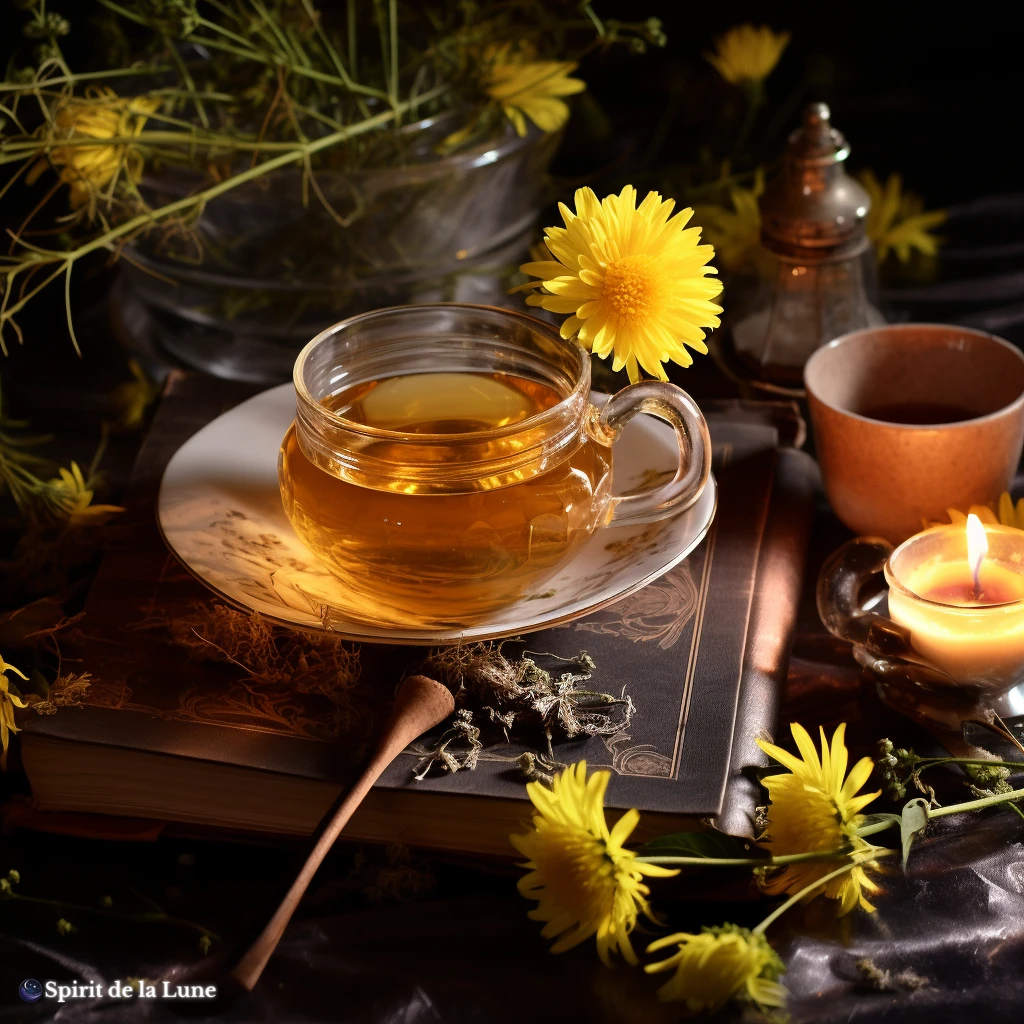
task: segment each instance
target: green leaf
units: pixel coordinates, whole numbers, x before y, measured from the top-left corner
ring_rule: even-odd
[[[903,808],[901,820],[902,858],[902,866],[905,871],[910,850],[915,838],[925,830],[928,822],[928,802],[921,798],[917,798],[908,802]]]
[[[648,842],[640,851],[644,855],[684,856],[710,858],[743,858],[751,856],[751,845],[747,843],[714,830],[694,832],[679,833],[662,836]]]

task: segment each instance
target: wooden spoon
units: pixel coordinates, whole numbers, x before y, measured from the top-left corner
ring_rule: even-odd
[[[441,683],[420,674],[405,679],[399,688],[391,715],[373,758],[351,790],[341,794],[322,820],[312,840],[312,847],[302,867],[287,893],[262,931],[227,976],[247,991],[252,991],[277,946],[292,916],[321,863],[352,815],[378,778],[399,753],[412,741],[440,723],[454,712],[454,700],[450,691]]]

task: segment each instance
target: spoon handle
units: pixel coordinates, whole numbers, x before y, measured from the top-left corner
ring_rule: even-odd
[[[391,717],[372,760],[351,790],[339,796],[318,827],[318,835],[306,860],[284,898],[260,934],[230,972],[230,977],[248,991],[252,990],[277,946],[292,916],[321,863],[350,818],[378,778],[399,753],[412,741],[447,718],[454,711],[454,698],[445,686],[424,676],[416,675],[404,680],[398,692]]]

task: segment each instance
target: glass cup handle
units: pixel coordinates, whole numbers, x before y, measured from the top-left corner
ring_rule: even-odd
[[[657,381],[643,381],[626,387],[611,397],[601,410],[592,407],[591,431],[602,444],[612,445],[628,422],[640,413],[656,416],[670,424],[675,432],[679,450],[679,460],[673,480],[661,485],[645,488],[637,493],[612,497],[607,526],[650,522],[669,517],[690,507],[698,500],[706,485],[711,469],[711,441],[706,421],[692,398],[676,385]]]

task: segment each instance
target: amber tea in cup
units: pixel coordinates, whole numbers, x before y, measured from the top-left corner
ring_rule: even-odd
[[[282,443],[279,468],[284,509],[300,537],[343,583],[346,613],[374,623],[427,629],[477,623],[503,604],[542,590],[544,583],[597,528],[607,523],[663,518],[695,502],[707,479],[710,454],[705,423],[690,399],[676,387],[652,381],[623,390],[600,411],[589,403],[589,355],[541,321],[508,311],[467,305],[439,304],[382,310],[351,319],[324,332],[303,351],[296,363],[297,418]],[[653,412],[675,425],[680,442],[680,469],[670,484],[620,499],[611,493],[612,444],[620,428],[638,411]]]

